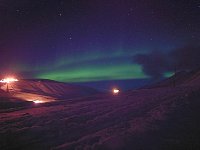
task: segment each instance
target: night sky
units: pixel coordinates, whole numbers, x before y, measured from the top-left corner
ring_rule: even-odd
[[[0,66],[1,76],[12,74],[24,78],[43,78],[69,82],[84,82],[108,80],[140,79],[157,78],[169,76],[173,73],[174,64],[181,65],[180,69],[193,69],[195,63],[198,68],[200,52],[199,46],[200,36],[200,1],[196,0],[17,0],[0,0]],[[185,66],[182,62],[186,62]],[[193,61],[191,65],[191,58]]]

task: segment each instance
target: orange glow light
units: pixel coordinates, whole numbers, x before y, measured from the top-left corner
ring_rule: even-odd
[[[15,82],[19,80],[18,79],[12,78],[7,78],[0,80],[0,82],[5,83]]]
[[[44,103],[44,101],[38,100],[34,100],[33,102],[37,104],[40,103]]]
[[[120,92],[119,89],[115,89],[117,88],[113,89],[113,93],[116,94],[118,94]]]

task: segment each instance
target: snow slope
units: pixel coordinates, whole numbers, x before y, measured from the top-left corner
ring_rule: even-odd
[[[159,88],[134,91],[115,96],[111,95],[105,95],[93,96],[85,98],[81,98],[74,101],[63,101],[55,103],[45,104],[40,104],[31,108],[15,111],[1,113],[0,118],[0,149],[61,149],[65,150],[82,149],[103,149],[101,150],[117,149],[125,150],[132,149],[152,149],[156,150],[165,149],[192,149],[196,149],[200,148],[198,139],[200,134],[199,124],[199,108],[200,104],[199,100],[200,96],[200,88],[180,87],[175,88]]]
[[[150,86],[150,88],[154,87],[152,88],[159,87],[168,87],[166,86],[170,87],[182,85],[184,86],[185,85],[192,85],[190,86],[199,85],[200,83],[200,70],[198,69],[199,70],[187,71],[182,71],[177,73],[171,77],[164,80],[158,83],[148,86],[148,89]]]
[[[55,100],[67,98],[67,99],[72,98],[86,96],[98,93],[97,91],[91,88],[86,87],[82,86],[77,86],[65,83],[53,81],[51,80],[19,80],[18,82],[10,83],[9,84],[9,92],[12,97],[18,98],[29,101],[39,100],[45,102],[55,101]],[[1,87],[2,90],[6,91],[6,84],[2,84]]]

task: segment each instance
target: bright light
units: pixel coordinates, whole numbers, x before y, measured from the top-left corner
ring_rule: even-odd
[[[15,82],[19,80],[18,79],[12,78],[7,78],[0,80],[0,82],[5,83]]]
[[[44,103],[44,101],[40,100],[34,100],[33,102],[37,104],[38,103]]]
[[[113,89],[113,93],[116,94],[120,93],[119,92],[119,89],[115,89],[117,88]]]

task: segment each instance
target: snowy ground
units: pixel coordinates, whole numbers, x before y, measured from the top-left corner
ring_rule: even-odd
[[[19,109],[1,109],[0,118],[0,149],[4,150],[9,149],[65,149],[70,150],[77,149],[114,150],[162,150],[179,149],[196,150],[200,149],[200,120],[199,116],[200,98],[200,86],[181,86],[174,88],[164,88],[144,89],[131,91],[117,95],[106,95],[100,94],[93,96],[62,101],[45,104],[33,104],[25,105]]]

